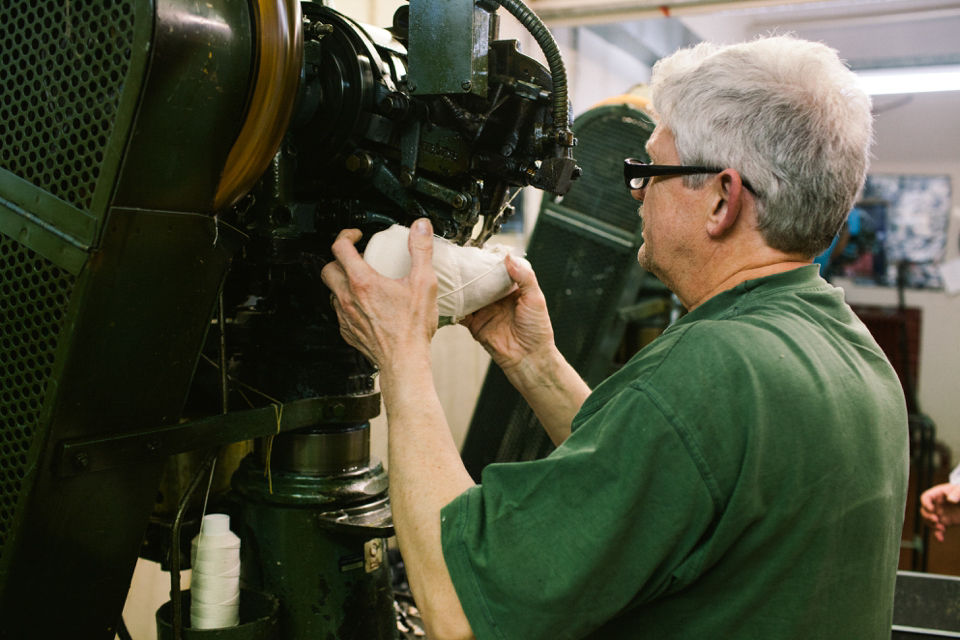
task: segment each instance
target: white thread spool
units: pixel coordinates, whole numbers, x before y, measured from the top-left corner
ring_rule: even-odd
[[[191,585],[191,627],[198,629],[214,629],[239,625],[240,571],[240,539],[230,529],[230,517],[225,514],[210,514],[203,517],[200,534],[193,540],[191,550],[192,570]]]

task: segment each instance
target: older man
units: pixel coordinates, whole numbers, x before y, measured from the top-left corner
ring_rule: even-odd
[[[345,338],[377,364],[388,418],[391,494],[398,539],[431,638],[529,639],[584,638],[889,638],[894,583],[906,490],[907,433],[905,404],[897,377],[866,329],[810,263],[838,231],[864,178],[871,135],[870,102],[831,49],[786,36],[720,48],[705,44],[676,53],[654,67],[652,91],[658,124],[647,148],[652,164],[626,161],[627,186],[643,204],[644,240],[639,262],[665,282],[691,311],[592,393],[556,350],[542,294],[531,271],[507,262],[517,291],[463,321],[536,411],[558,448],[545,460],[489,466],[475,487],[459,460],[434,390],[428,352],[437,317],[429,224],[420,219],[411,232],[412,273],[403,280],[386,280],[368,269],[353,247],[360,232],[346,230],[334,245],[335,261],[324,269]]]

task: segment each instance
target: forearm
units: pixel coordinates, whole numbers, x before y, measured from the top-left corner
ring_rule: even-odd
[[[442,553],[440,510],[474,484],[462,463],[441,408],[433,382],[428,354],[391,366],[381,371],[381,386],[388,419],[390,495],[397,538],[407,569],[409,581],[430,638],[438,640],[472,638],[470,627],[457,596]]]
[[[504,372],[510,381],[532,408],[555,445],[559,445],[570,435],[572,422],[574,417],[590,393],[590,389],[573,367],[565,360],[553,344],[538,354],[528,356],[512,367],[504,368]]]

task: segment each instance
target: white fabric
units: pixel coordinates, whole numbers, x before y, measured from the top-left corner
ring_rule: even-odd
[[[440,318],[449,318],[455,323],[465,316],[507,295],[514,286],[506,270],[504,262],[511,248],[500,245],[477,247],[462,247],[442,238],[434,236],[433,265],[438,281],[438,305]],[[379,273],[393,279],[402,278],[409,274],[412,267],[408,244],[409,228],[399,225],[395,225],[376,234],[370,240],[364,253],[364,260]],[[514,259],[529,265],[524,259],[514,256]]]

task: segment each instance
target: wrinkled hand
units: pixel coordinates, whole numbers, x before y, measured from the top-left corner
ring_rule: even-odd
[[[532,269],[523,267],[508,256],[505,263],[508,273],[517,286],[511,294],[463,318],[460,323],[466,326],[492,357],[494,361],[506,372],[514,368],[530,355],[541,353],[552,348],[554,343],[554,335],[547,310],[545,299]]]
[[[354,245],[363,236],[358,229],[347,229],[340,232],[332,248],[336,260],[323,267],[321,278],[332,291],[331,301],[338,317],[341,334],[348,344],[357,348],[375,365],[380,368],[414,355],[428,354],[430,342],[437,328],[438,316],[436,275],[432,266],[433,239],[430,221],[424,218],[414,222],[409,238],[412,267],[410,274],[402,279],[394,280],[381,275],[364,262]]]
[[[926,490],[921,496],[921,515],[934,530],[935,537],[942,542],[946,528],[960,524],[960,485],[942,484]]]

